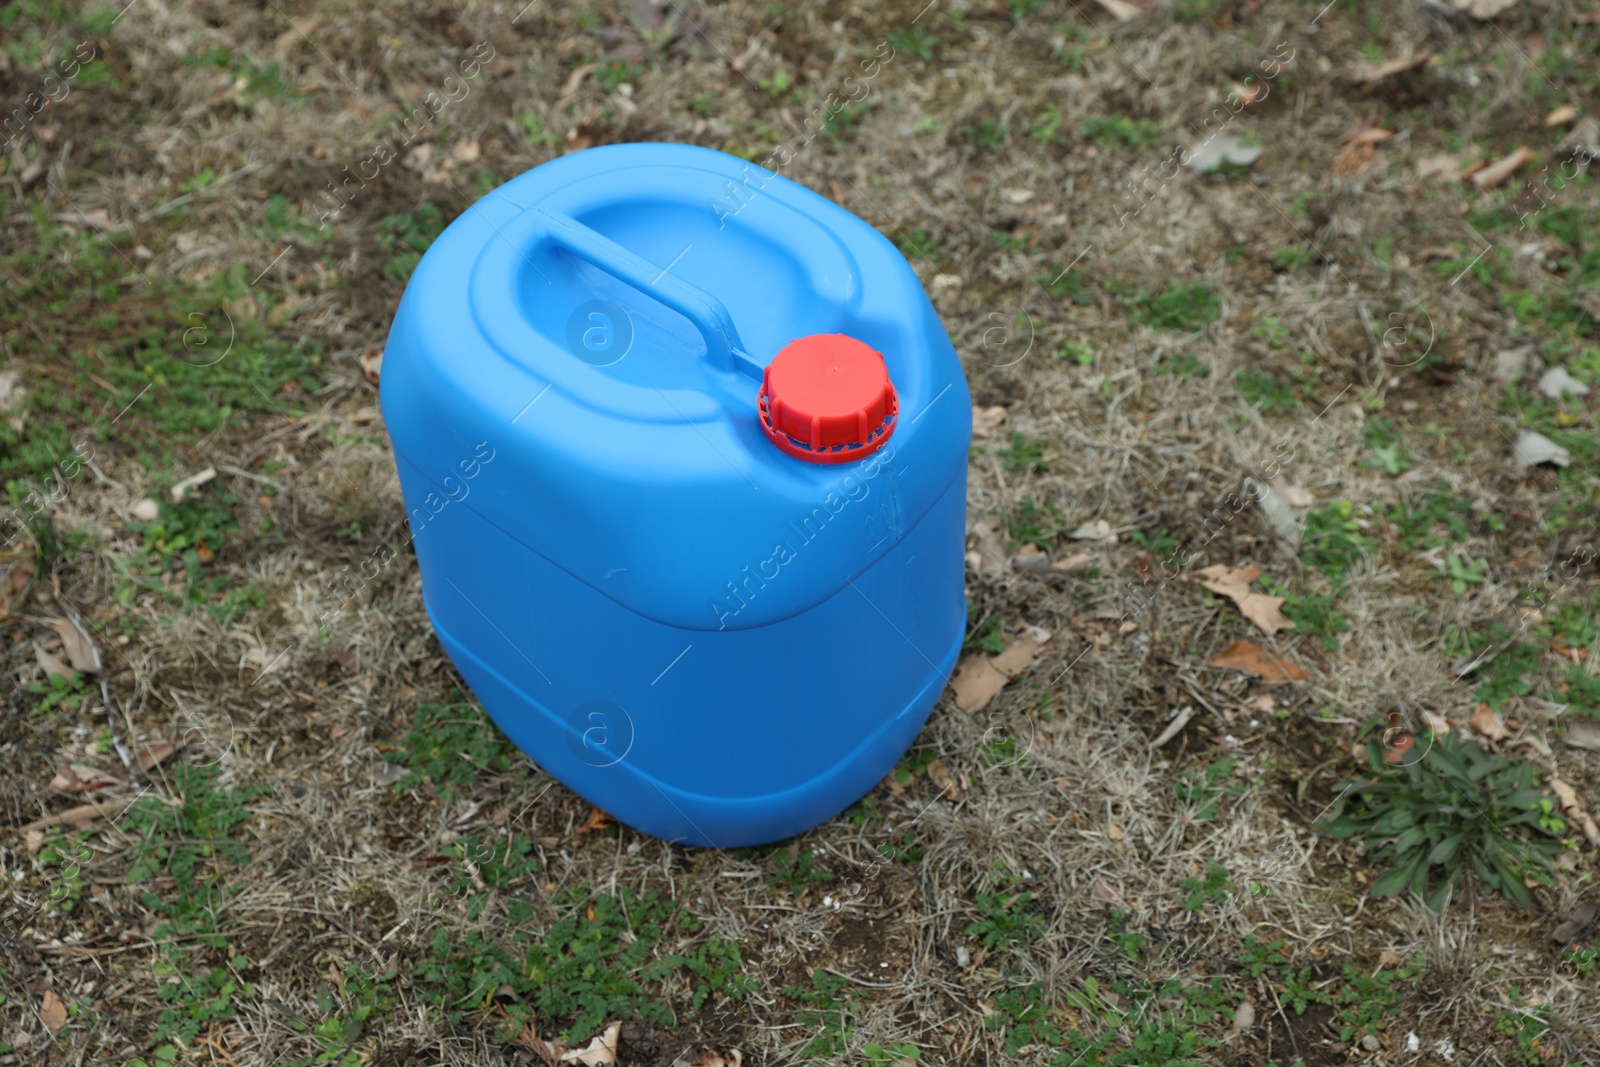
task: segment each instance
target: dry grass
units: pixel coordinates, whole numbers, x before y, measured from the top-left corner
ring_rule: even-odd
[[[1553,619],[1600,609],[1592,561],[1550,576],[1596,541],[1595,400],[1529,405],[1491,376],[1495,352],[1526,343],[1571,366],[1599,344],[1594,296],[1572,290],[1600,247],[1593,180],[1561,189],[1550,210],[1580,209],[1572,232],[1519,231],[1512,195],[1417,176],[1425,157],[1498,158],[1525,142],[1555,165],[1559,139],[1538,124],[1556,102],[1596,113],[1595,27],[1563,5],[1521,4],[1490,26],[1419,5],[1186,2],[1123,25],[1088,4],[790,5],[238,4],[131,6],[115,23],[32,3],[10,5],[0,100],[22,102],[74,42],[90,39],[107,67],[40,112],[5,148],[0,197],[6,240],[5,363],[28,394],[3,453],[8,478],[38,482],[40,443],[89,434],[96,456],[5,559],[36,579],[1,622],[13,692],[1,715],[0,1063],[157,1062],[162,1011],[201,1012],[177,1063],[528,1063],[577,1013],[534,1019],[521,1045],[500,1032],[538,993],[493,984],[470,1005],[441,1010],[436,937],[509,946],[610,901],[655,890],[696,922],[665,926],[653,956],[737,945],[747,989],[727,984],[695,1009],[696,975],[681,966],[648,981],[621,1019],[624,1063],[669,1065],[696,1047],[742,1050],[747,1063],[866,1062],[868,1045],[915,1044],[924,1064],[1096,1063],[1089,1051],[1025,1043],[1016,989],[1032,989],[1043,1019],[1086,1037],[1189,1034],[1190,1052],[1126,1052],[1112,1063],[1439,1063],[1600,1063],[1597,979],[1547,938],[1558,917],[1594,894],[1595,850],[1580,836],[1530,911],[1489,896],[1439,915],[1371,893],[1373,864],[1312,826],[1391,710],[1415,728],[1426,711],[1465,729],[1484,676],[1455,678],[1451,665],[1496,622],[1539,645],[1532,692],[1506,697],[1507,750],[1596,800],[1596,754],[1564,743]],[[383,338],[407,273],[384,242],[438,207],[446,221],[489,188],[567,149],[632,140],[686,140],[761,159],[886,39],[898,50],[835,129],[797,152],[788,175],[862,215],[908,249],[963,357],[976,405],[1008,408],[1000,433],[974,442],[968,511],[1024,522],[1023,501],[1057,508],[1033,534],[1055,558],[1086,550],[1092,571],[969,570],[971,620],[1050,629],[1053,646],[980,713],[940,701],[906,769],[845,815],[775,850],[685,851],[621,828],[586,829],[588,806],[481,728],[449,735],[483,765],[465,780],[403,778],[418,710],[453,701],[460,683],[430,632],[409,548],[369,580],[344,581],[377,547],[407,542],[391,456],[357,357]],[[258,788],[216,839],[246,846],[247,864],[202,855],[193,886],[172,865],[138,873],[152,844],[176,849],[201,822],[159,832],[124,813],[27,841],[15,828],[79,802],[49,786],[66,763],[122,773],[96,699],[42,711],[35,649],[69,605],[93,624],[122,744],[188,743],[137,784],[163,800]],[[136,502],[209,465],[222,472],[199,498],[234,497],[193,602],[180,564],[134,584],[152,536],[130,518]],[[1266,470],[1327,504],[1352,501],[1366,549],[1338,588],[1262,516],[1223,503]],[[1229,124],[1265,147],[1243,175],[1160,179],[1132,193],[1252,69],[1293,49],[1270,95]],[[1292,596],[1328,595],[1349,628],[1334,638],[1262,633],[1186,579],[1198,567],[1249,560]],[[235,413],[205,431],[177,432],[179,358],[205,364],[224,345],[224,322],[243,348],[304,345],[299,369],[228,396]],[[464,96],[318,232],[318,196],[482,42],[495,50]],[[1292,975],[1245,964],[1248,940],[1275,941],[1328,992],[1405,968],[1366,1038],[1338,1034],[1329,1005],[1294,1010]],[[1203,661],[1240,638],[1306,666],[1306,681],[1269,691]],[[1403,547],[1397,524],[1442,483],[1466,525],[1448,545]],[[1514,470],[1509,445],[1520,429],[1555,426],[1576,441],[1571,469]],[[1400,132],[1354,177],[1334,171],[1345,138],[1372,122]],[[1434,65],[1363,89],[1350,75],[1382,58],[1428,50]],[[519,842],[532,865],[497,882],[478,847]],[[1451,553],[1486,566],[1458,595],[1439,574]],[[1178,298],[1175,319],[1140,302],[1203,282],[1218,300]],[[1384,471],[1377,419],[1393,424],[1408,469]],[[1023,922],[1010,944],[969,929],[998,911]],[[925,773],[935,755],[965,782],[953,803]],[[1147,581],[1151,564],[1187,547],[1182,577]],[[1549,1010],[1550,1030],[1519,1046],[1516,1019]],[[1149,743],[1185,705],[1197,714],[1159,751]],[[175,929],[169,909],[233,887]],[[1210,799],[1182,792],[1226,757]],[[1078,543],[1069,532],[1099,519],[1116,539]],[[1255,1027],[1227,1038],[1238,1001],[1254,1005]],[[23,288],[55,263],[59,294]],[[210,970],[238,986],[222,1011]],[[63,246],[56,215],[85,231]],[[110,289],[82,280],[103,262]]]

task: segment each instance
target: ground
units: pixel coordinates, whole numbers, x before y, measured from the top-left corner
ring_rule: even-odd
[[[0,462],[8,493],[0,619],[8,692],[0,720],[0,1063],[544,1063],[619,1024],[618,1062],[1026,1064],[1583,1064],[1600,1062],[1600,947],[1594,927],[1599,708],[1595,503],[1600,499],[1600,199],[1582,145],[1598,141],[1600,18],[1592,1],[1418,3],[1028,0],[915,3],[239,3],[1,4]],[[965,364],[978,422],[969,468],[968,663],[895,773],[848,811],[795,840],[739,852],[677,848],[612,823],[509,746],[476,707],[429,628],[375,386],[388,321],[424,248],[470,202],[534,165],[593,144],[688,141],[764,162],[856,213],[896,241],[924,282]]]

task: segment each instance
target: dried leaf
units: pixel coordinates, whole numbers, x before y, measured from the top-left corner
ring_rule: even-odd
[[[1551,940],[1561,944],[1568,944],[1576,940],[1595,919],[1600,912],[1600,906],[1593,901],[1587,901],[1578,904],[1562,915],[1560,924],[1550,933]]]
[[[936,787],[940,789],[946,799],[954,803],[961,800],[965,792],[963,785],[958,781],[955,775],[942,760],[933,760],[926,768],[927,774]]]
[[[65,1025],[68,1019],[68,1014],[65,1004],[53,990],[48,989],[44,992],[39,1012],[39,1016],[42,1023],[54,1033],[59,1032]]]
[[[1104,908],[1108,910],[1121,910],[1124,905],[1119,893],[1112,884],[1102,877],[1098,877],[1091,883],[1089,895],[1092,906]]]
[[[61,638],[64,653],[74,669],[81,671],[98,673],[100,669],[100,659],[93,641],[71,620],[64,618],[57,618],[51,623],[52,627]]]
[[[1052,563],[1051,568],[1055,570],[1067,573],[1075,573],[1089,569],[1092,565],[1092,559],[1088,553],[1076,553]]]
[[[1269,484],[1246,478],[1244,484],[1246,491],[1256,496],[1271,530],[1290,550],[1298,550],[1303,533],[1302,524],[1287,501]]]
[[[1390,76],[1422,68],[1432,61],[1434,57],[1432,52],[1424,52],[1413,56],[1388,60],[1358,75],[1356,80],[1362,84],[1369,87]]]
[[[1449,0],[1451,7],[1458,11],[1463,12],[1480,21],[1487,21],[1517,4],[1519,0]]]
[[[218,472],[213,468],[208,467],[200,472],[172,486],[169,492],[170,498],[174,504],[181,504],[188,492],[216,478]]]
[[[1579,824],[1592,846],[1600,847],[1600,827],[1585,808],[1574,787],[1558,778],[1550,778],[1549,784],[1561,803],[1562,807],[1573,820]]]
[[[95,768],[80,764],[62,765],[50,784],[52,790],[64,793],[80,793],[123,785],[121,781],[102,772]]]
[[[378,385],[380,381],[383,358],[383,350],[376,346],[369,346],[358,357],[358,363],[366,379],[373,385]]]
[[[143,498],[133,504],[130,510],[131,517],[138,521],[145,522],[151,522],[157,519],[160,513],[160,506],[155,500],[148,498]]]
[[[132,769],[138,773],[148,772],[164,762],[187,744],[188,738],[184,737],[175,743],[163,742],[156,742],[143,747],[135,753],[131,763]]]
[[[1442,716],[1430,711],[1423,711],[1419,714],[1425,725],[1437,736],[1444,736],[1450,734],[1452,727],[1448,720]]]
[[[1256,1013],[1252,1003],[1248,1000],[1240,1002],[1236,1009],[1235,1015],[1228,1034],[1228,1039],[1237,1037],[1247,1032],[1255,1025]]]
[[[1125,839],[1126,835],[1122,829],[1114,823],[1108,823],[1107,836],[1111,841],[1120,841]]]
[[[1509,732],[1498,714],[1491,709],[1487,704],[1480,704],[1468,721],[1471,728],[1491,740],[1496,741],[1502,740],[1510,736]]]
[[[1503,158],[1476,171],[1470,176],[1470,180],[1480,189],[1489,189],[1501,184],[1519,169],[1535,158],[1532,151],[1524,145]]]
[[[617,1064],[616,1054],[620,1035],[621,1023],[611,1023],[605,1030],[582,1049],[573,1049],[560,1056],[560,1062],[582,1064],[586,1067],[600,1067]]]
[[[1578,108],[1570,104],[1563,104],[1552,110],[1543,121],[1543,126],[1552,127],[1563,125],[1572,121],[1579,115]]]
[[[1513,447],[1513,460],[1517,469],[1522,469],[1548,462],[1564,468],[1570,466],[1572,454],[1565,448],[1558,445],[1542,434],[1525,430],[1520,433]]]
[[[1151,749],[1158,749],[1178,734],[1187,724],[1195,714],[1195,708],[1187,705],[1177,711],[1167,726],[1151,743]]]
[[[1346,144],[1366,144],[1375,145],[1391,140],[1395,135],[1395,131],[1374,126],[1365,128],[1352,135],[1346,139]]]
[[[1051,633],[1036,627],[1029,627],[1010,641],[1002,652],[992,657],[979,653],[970,654],[962,660],[951,683],[958,708],[965,711],[982,710],[1010,680],[1027,667],[1050,642]]]
[[[1125,22],[1139,17],[1147,12],[1154,4],[1141,5],[1127,0],[1096,0],[1097,4],[1120,22]]]
[[[1294,623],[1282,614],[1280,610],[1285,598],[1272,596],[1252,590],[1249,584],[1261,575],[1260,569],[1253,566],[1234,570],[1224,565],[1215,565],[1198,571],[1197,575],[1203,588],[1227,597],[1235,603],[1243,616],[1269,635],[1294,627]]]
[[[1068,535],[1075,540],[1108,540],[1112,535],[1110,524],[1102,519],[1081,525]]]
[[[1591,392],[1589,386],[1571,375],[1564,367],[1556,366],[1547,370],[1537,382],[1538,390],[1548,397],[1559,400],[1566,394],[1581,397]]]
[[[671,1067],[742,1067],[742,1052],[736,1048],[724,1054],[702,1046],[688,1048],[674,1060]]]
[[[974,549],[967,557],[969,563],[978,573],[1003,574],[1007,567],[1007,556],[998,518],[991,515],[984,515],[976,521],[968,535]]]
[[[1446,180],[1460,178],[1461,160],[1453,155],[1428,155],[1418,160],[1415,167],[1418,177]]]
[[[69,681],[76,674],[72,669],[55,656],[36,643],[34,647],[37,663],[45,671],[48,676],[59,676]]]
[[[1571,719],[1567,725],[1566,741],[1569,746],[1600,752],[1600,721],[1584,719]]]
[[[994,406],[986,408],[973,407],[973,436],[985,438],[993,435],[1005,421],[1008,412],[1004,406]]]
[[[1244,641],[1236,641],[1207,660],[1206,665],[1218,668],[1238,670],[1257,675],[1268,686],[1277,687],[1309,677],[1309,672],[1299,665],[1267,652],[1255,644]]]
[[[575,833],[583,833],[602,830],[606,827],[614,824],[614,819],[598,807],[592,807],[591,812],[583,824],[576,828]]]
[[[1273,479],[1270,483],[1272,487],[1292,508],[1309,508],[1315,504],[1315,498],[1310,491],[1296,484],[1286,482],[1281,479]]]

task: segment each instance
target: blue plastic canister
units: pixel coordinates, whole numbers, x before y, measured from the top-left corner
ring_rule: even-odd
[[[950,675],[964,633],[963,546],[970,398],[958,357],[916,276],[893,245],[864,221],[794,182],[724,153],[685,145],[635,144],[596,148],[555,159],[509,182],[462,214],[427,251],[405,291],[385,348],[380,386],[431,623],[460,673],[507,736],[554,776],[620,821],[669,841],[723,847],[763,843],[800,833],[842,811],[883,777],[912,742]]]

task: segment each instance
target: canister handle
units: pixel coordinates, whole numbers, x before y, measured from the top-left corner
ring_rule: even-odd
[[[745,352],[726,306],[712,295],[659,268],[595,230],[566,215],[535,207],[535,212],[547,240],[687,318],[698,329],[706,344],[708,361],[721,370],[739,372],[759,382],[765,369]]]

